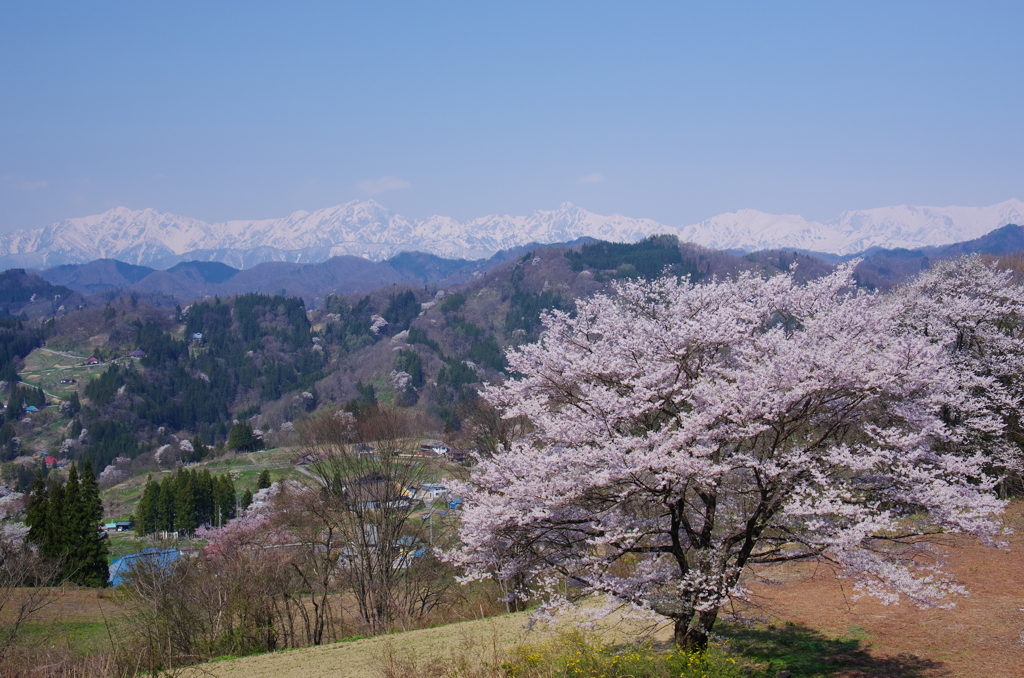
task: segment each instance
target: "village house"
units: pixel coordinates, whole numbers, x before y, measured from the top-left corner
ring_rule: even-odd
[[[415,500],[413,491],[393,481],[387,480],[379,471],[363,476],[344,488],[344,492],[346,500],[354,510],[375,510],[382,507],[410,507]]]
[[[423,483],[420,488],[417,494],[417,498],[424,499],[429,499],[433,500],[448,494],[448,489],[443,483]]]

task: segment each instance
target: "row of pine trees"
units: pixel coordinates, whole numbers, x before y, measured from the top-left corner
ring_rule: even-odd
[[[26,510],[26,524],[29,528],[27,539],[38,546],[40,555],[60,565],[59,579],[70,581],[83,586],[102,587],[108,583],[108,550],[106,536],[100,529],[103,517],[103,509],[98,486],[90,461],[86,459],[80,476],[75,465],[70,468],[67,481],[63,483],[54,474],[47,483],[40,472],[34,481]]]
[[[56,473],[45,479],[40,472],[33,481],[26,510],[27,540],[38,546],[41,555],[59,565],[58,580],[66,580],[83,586],[102,587],[108,583],[108,537],[100,530],[104,513],[98,485],[90,459],[85,459],[81,475],[73,464],[64,483]],[[211,475],[208,470],[197,471],[183,468],[159,482],[150,477],[136,511],[136,530],[143,535],[159,531],[192,531],[201,525],[222,525],[236,516],[236,508],[246,508],[252,502],[252,492],[247,489],[239,504],[230,474]],[[257,488],[270,487],[269,471],[264,470],[258,479]]]
[[[136,511],[135,526],[138,533],[143,535],[161,531],[185,531],[190,533],[201,525],[221,526],[236,516],[236,492],[230,474],[211,475],[208,470],[196,471],[183,468],[173,475],[167,475],[161,483],[149,478]]]

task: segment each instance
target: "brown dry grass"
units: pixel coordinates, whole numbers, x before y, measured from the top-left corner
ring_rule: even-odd
[[[109,589],[98,589],[79,587],[71,585],[64,587],[49,588],[50,603],[32,616],[32,623],[43,624],[58,622],[75,622],[92,623],[115,618],[123,614],[123,610],[114,601],[114,592]],[[19,600],[18,593],[27,593],[27,590],[21,590],[16,593],[4,614],[0,614],[0,623],[4,623],[7,614],[14,610]]]
[[[488,662],[504,648],[514,646],[526,638],[526,615],[521,613],[487,619],[451,624],[431,629],[423,629],[385,636],[343,642],[322,646],[216,662],[205,664],[184,673],[191,678],[214,676],[221,678],[279,677],[284,678],[360,678],[378,676],[383,655],[391,648],[406,656],[411,656],[421,660],[430,657],[444,657],[456,652],[472,651],[480,661]]]
[[[881,659],[910,655],[939,665],[921,674],[928,676],[983,676],[987,678],[1019,678],[1024,676],[1024,501],[1013,502],[1005,518],[1006,524],[1015,530],[1009,550],[987,547],[967,538],[951,537],[941,546],[947,550],[950,569],[970,591],[969,596],[956,598],[956,608],[922,610],[909,604],[886,606],[869,597],[853,601],[851,581],[839,579],[829,568],[800,566],[776,568],[771,576],[786,583],[754,586],[755,602],[775,623],[788,621],[808,627],[830,637],[866,635],[864,646],[872,656]]]

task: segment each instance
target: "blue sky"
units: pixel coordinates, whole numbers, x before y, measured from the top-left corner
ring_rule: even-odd
[[[482,3],[17,3],[0,3],[0,231],[44,226],[63,218],[99,213],[113,206],[148,207],[210,221],[277,217],[369,197],[411,218],[440,214],[466,219],[491,213],[524,214],[570,201],[599,213],[618,212],[678,226],[742,207],[828,220],[845,210],[900,204],[984,206],[1024,194],[1024,53],[1020,40],[1024,3]]]

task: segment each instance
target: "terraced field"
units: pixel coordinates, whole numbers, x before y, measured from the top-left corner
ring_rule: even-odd
[[[211,474],[230,472],[237,490],[254,489],[260,472],[265,469],[270,469],[272,480],[291,479],[309,483],[310,478],[296,470],[292,464],[295,453],[292,448],[280,448],[250,453],[229,454],[217,459],[205,461],[193,468],[209,470]],[[162,477],[160,470],[135,476],[105,491],[102,496],[108,518],[124,519],[133,514],[147,479],[151,475],[158,480]]]
[[[89,355],[78,355],[73,353],[56,351],[44,348],[35,350],[26,357],[24,368],[20,375],[24,382],[41,387],[47,394],[60,399],[66,399],[83,385],[106,370],[109,364],[105,363],[90,366],[84,364]],[[62,384],[61,379],[73,379],[78,383],[70,384]]]

